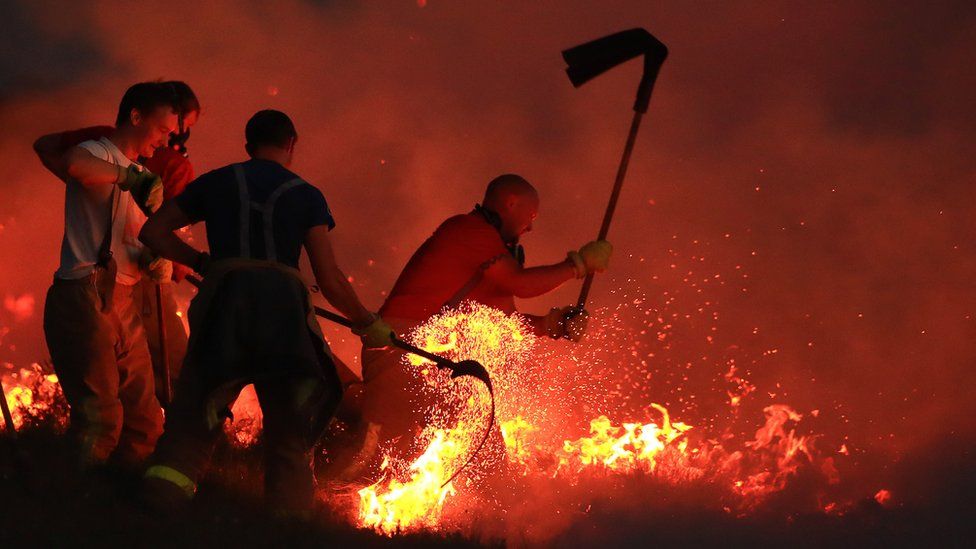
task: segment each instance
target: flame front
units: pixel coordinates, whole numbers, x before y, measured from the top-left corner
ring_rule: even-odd
[[[362,526],[369,527],[388,535],[421,527],[436,529],[446,498],[456,493],[452,483],[445,483],[453,471],[450,467],[459,466],[458,461],[462,456],[464,446],[451,431],[437,429],[430,444],[422,455],[410,465],[407,471],[409,478],[401,482],[392,471],[391,459],[387,456],[381,468],[391,476],[388,480],[378,482],[359,491],[360,501],[359,519]],[[464,433],[464,426],[459,424],[457,432]]]

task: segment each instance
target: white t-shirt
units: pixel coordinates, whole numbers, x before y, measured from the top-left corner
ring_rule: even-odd
[[[79,279],[92,274],[98,259],[98,252],[105,235],[111,210],[115,211],[112,229],[111,248],[118,267],[116,281],[121,284],[132,285],[140,280],[139,257],[144,248],[138,240],[138,233],[146,219],[133,200],[130,194],[110,184],[87,187],[72,179],[67,180],[65,190],[65,229],[62,243],[60,266],[55,274],[56,279]],[[128,159],[106,136],[98,140],[85,141],[78,145],[97,158],[125,167],[135,163]]]

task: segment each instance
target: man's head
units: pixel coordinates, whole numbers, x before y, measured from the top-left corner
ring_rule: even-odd
[[[260,111],[253,115],[247,123],[245,130],[246,143],[245,147],[249,155],[253,158],[261,158],[278,162],[286,167],[291,164],[298,136],[294,125],[289,117],[281,111],[268,109]]]
[[[122,132],[131,144],[131,148],[138,157],[151,157],[156,149],[166,145],[170,134],[178,128],[178,102],[172,86],[159,82],[142,82],[131,86],[125,93],[120,103],[116,121],[117,131]]]
[[[184,81],[168,81],[164,83],[171,86],[176,97],[178,120],[178,128],[170,135],[168,146],[181,153],[186,155],[186,143],[190,136],[190,128],[198,121],[201,109],[199,101],[192,89]]]
[[[500,232],[504,240],[508,242],[514,242],[523,234],[532,230],[532,224],[538,213],[540,202],[538,192],[526,179],[514,174],[506,174],[495,178],[489,183],[482,203],[485,207],[499,215],[501,222]]]

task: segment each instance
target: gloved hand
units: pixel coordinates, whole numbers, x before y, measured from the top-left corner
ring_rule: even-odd
[[[360,336],[365,347],[371,349],[388,347],[393,345],[393,329],[378,315],[373,314],[373,322],[366,326],[353,327],[352,331],[356,335]]]
[[[157,210],[163,202],[164,192],[162,182],[159,176],[134,164],[124,168],[120,167],[118,183],[120,189],[130,192],[136,204],[147,217]]]
[[[144,249],[139,258],[140,268],[147,273],[149,277],[153,282],[160,283],[167,283],[172,282],[173,276],[173,263],[166,259],[156,256],[148,249]]]
[[[589,313],[585,310],[579,310],[574,307],[564,318],[565,332],[564,337],[576,343],[582,340],[585,335],[588,325]]]
[[[573,264],[576,271],[577,278],[582,278],[589,274],[596,272],[602,272],[607,269],[613,249],[612,245],[608,241],[602,240],[588,242],[578,251],[569,251],[568,258]]]
[[[544,318],[544,325],[546,333],[549,337],[556,339],[565,338],[575,342],[579,342],[585,333],[588,322],[589,313],[584,310],[580,311],[574,306],[566,306],[562,307],[553,307]]]
[[[171,261],[161,257],[158,257],[150,262],[147,269],[150,279],[157,283],[171,283],[173,280],[174,267]]]

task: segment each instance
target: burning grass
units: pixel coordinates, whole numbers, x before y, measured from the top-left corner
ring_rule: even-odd
[[[476,540],[503,540],[516,543],[548,543],[568,535],[592,514],[657,509],[660,502],[670,500],[699,512],[740,519],[755,517],[841,516],[853,510],[853,500],[841,497],[837,459],[846,459],[845,448],[832,448],[806,426],[805,417],[818,415],[815,411],[801,413],[782,401],[764,405],[755,419],[742,412],[756,390],[732,362],[721,376],[728,409],[725,424],[714,418],[675,418],[667,406],[647,400],[641,405],[635,395],[649,396],[648,359],[661,348],[640,349],[640,338],[620,327],[621,310],[611,314],[604,326],[594,329],[588,342],[577,347],[533,337],[521,317],[467,303],[458,310],[444,313],[419,326],[411,335],[413,343],[456,360],[476,359],[490,371],[495,388],[497,418],[492,439],[467,470],[452,482],[446,482],[464,464],[487,426],[490,398],[481,383],[465,378],[450,380],[449,375],[414,357],[409,364],[420,384],[439,395],[438,404],[427,410],[429,426],[417,442],[415,455],[388,455],[383,463],[380,482],[355,488],[351,499],[323,490],[320,498],[332,513],[355,526],[391,537],[420,532],[461,535]],[[63,428],[66,415],[55,377],[36,365],[18,370],[9,365],[4,369],[4,382],[18,428],[44,420]],[[245,391],[234,407],[234,422],[227,426],[230,441],[240,450],[260,446],[260,411],[253,393]],[[659,323],[660,332],[646,334],[649,321],[639,334],[666,347],[672,325]],[[223,466],[244,479],[250,467]],[[747,437],[736,435],[742,425],[752,425]]]

